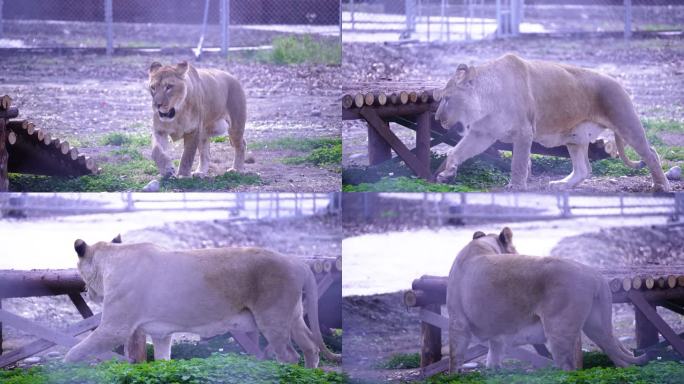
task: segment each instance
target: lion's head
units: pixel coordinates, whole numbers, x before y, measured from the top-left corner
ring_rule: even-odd
[[[446,86],[441,92],[442,96],[434,118],[441,123],[442,127],[463,137],[470,128],[471,124],[482,118],[480,101],[475,88],[477,86],[475,76],[475,68],[464,64],[460,64],[455,75],[449,80]]]
[[[512,232],[510,228],[504,227],[500,234],[486,234],[480,231],[474,232],[472,242],[476,242],[479,247],[487,248],[497,254],[516,254],[518,253],[512,241]]]
[[[102,302],[103,298],[104,290],[100,265],[96,259],[97,250],[108,244],[104,242],[99,242],[89,246],[83,239],[77,239],[74,243],[74,248],[78,257],[77,267],[81,276],[85,282],[88,295],[94,302]],[[121,236],[117,235],[111,242],[117,244],[122,243]]]
[[[152,105],[153,111],[158,114],[159,119],[164,122],[172,121],[175,117],[178,110],[185,99],[187,93],[187,89],[185,79],[189,66],[187,62],[183,61],[175,66],[164,66],[158,62],[154,62],[150,65],[149,72],[149,88],[153,101]]]

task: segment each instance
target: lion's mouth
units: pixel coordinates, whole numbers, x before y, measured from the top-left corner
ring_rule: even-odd
[[[160,111],[158,111],[159,117],[162,118],[170,119],[174,118],[175,114],[175,108],[171,108],[168,112],[164,113]]]

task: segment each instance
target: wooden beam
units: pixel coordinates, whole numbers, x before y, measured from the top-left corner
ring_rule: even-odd
[[[50,341],[41,339],[26,345],[0,356],[0,368],[2,368],[15,363],[20,360],[53,347],[55,343]],[[67,327],[64,331],[65,334],[74,337],[94,329],[98,326],[101,319],[101,313],[93,316]]]
[[[259,346],[259,332],[235,332],[231,332],[231,334],[235,340],[239,343],[246,352],[260,359],[264,357],[264,353]]]
[[[367,123],[368,145],[368,159],[371,166],[380,164],[391,159],[392,158],[391,147],[383,138],[373,126],[370,122]],[[383,123],[389,131],[389,123],[383,121]]]
[[[135,363],[146,362],[147,360],[147,353],[146,334],[138,329],[133,333],[124,346],[124,354],[131,362]]]
[[[416,140],[415,155],[419,163],[423,168],[421,172],[428,175],[431,175],[430,164],[431,132],[430,128],[431,124],[431,113],[427,111],[419,115],[417,124],[416,135]]]
[[[7,149],[8,139],[8,130],[6,126],[6,120],[0,117],[0,193],[9,191],[8,166],[9,154]],[[0,112],[4,112],[4,110],[0,109]]]
[[[651,323],[643,312],[636,305],[634,309],[635,315],[635,327],[636,349],[643,349],[647,347],[659,343],[659,338],[658,331],[655,326]],[[646,304],[655,310],[656,306],[652,303],[646,301]]]
[[[52,296],[57,295],[83,292],[85,289],[85,284],[80,275],[76,269],[66,269],[64,270],[34,270],[30,271],[10,270],[0,270],[0,298],[12,298],[42,296]]]
[[[421,368],[426,367],[442,359],[441,346],[442,348],[441,339],[441,330],[440,328],[423,321],[421,324],[421,337],[422,341],[421,358]],[[421,313],[429,311],[439,314],[440,312],[440,305],[430,305],[421,309]]]
[[[627,294],[629,298],[637,309],[638,308],[643,314],[663,336],[671,345],[675,351],[679,353],[680,357],[684,358],[684,342],[658,314],[652,306],[648,302],[641,291],[630,290]]]
[[[429,377],[439,373],[448,371],[449,367],[449,356],[446,357],[437,362],[430,365],[421,369],[421,373],[423,377]],[[479,344],[469,348],[466,352],[464,362],[468,362],[481,357],[488,353],[488,348],[483,345]]]
[[[356,120],[364,118],[362,111],[367,108],[372,108],[378,116],[382,117],[414,115],[417,115],[429,110],[436,111],[438,103],[412,104],[387,105],[380,107],[371,107],[365,106],[361,108],[342,109],[342,120]]]
[[[80,293],[73,292],[68,294],[68,296],[79,312],[83,318],[87,318],[93,316],[93,312],[83,298]]]
[[[388,124],[385,122],[376,114],[374,109],[364,107],[361,109],[361,113],[368,122],[377,132],[406,163],[409,168],[421,178],[428,179],[431,177],[430,173],[425,174],[425,166],[410,151],[405,145],[389,128]]]

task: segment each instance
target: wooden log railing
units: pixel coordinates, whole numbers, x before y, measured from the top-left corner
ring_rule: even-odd
[[[365,120],[368,126],[368,153],[369,165],[373,166],[392,159],[392,150],[417,176],[431,181],[441,169],[431,173],[430,164],[430,149],[438,144],[445,143],[454,147],[461,138],[457,135],[451,134],[436,121],[434,117],[443,93],[435,84],[377,82],[362,85],[365,90],[348,91],[341,99],[343,120]],[[589,146],[589,159],[596,160],[610,157],[615,144],[602,137]],[[389,122],[401,125],[416,132],[416,147],[411,149],[390,129]],[[534,142],[530,151],[536,154],[564,157],[570,157],[565,146],[548,148]],[[496,150],[512,150],[512,144],[497,141],[491,147]]]
[[[64,270],[33,270],[29,271],[13,270],[0,270],[0,368],[5,367],[56,345],[71,347],[77,343],[76,337],[94,329],[99,325],[101,314],[94,314],[81,295],[85,290],[85,284],[76,269]],[[57,295],[67,295],[84,319],[60,331],[48,328],[33,321],[2,309],[2,299]],[[319,310],[319,319],[322,327],[341,328],[341,276],[342,264],[341,257],[336,258],[321,258],[305,260],[316,276],[318,288]],[[2,330],[3,324],[36,336],[38,340],[6,353],[2,349]],[[127,359],[137,363],[146,359],[145,346],[145,336],[136,332],[125,345],[126,357],[113,353],[108,353],[100,357],[107,359],[114,357]],[[258,332],[230,332],[236,341],[250,354],[261,357],[264,353],[260,346]]]
[[[15,107],[11,106],[12,99],[7,95],[0,97],[0,192],[8,191],[9,187],[8,173],[17,173],[56,176],[80,176],[100,172],[93,159],[81,153],[66,141],[53,137],[44,130],[38,129],[33,122],[25,120],[9,120],[18,117],[20,111]]]
[[[662,318],[655,309],[660,306],[684,316],[684,265],[681,266],[648,266],[606,270],[600,271],[608,281],[612,294],[612,303],[629,303],[634,306],[637,349],[648,351],[659,345],[659,333],[665,340],[680,356],[684,357],[684,340]],[[411,290],[405,292],[403,300],[407,307],[418,308],[421,321],[421,369],[424,376],[431,376],[448,369],[448,358],[441,359],[441,332],[448,332],[448,318],[441,314],[441,306],[446,304],[446,297],[448,277],[425,275],[413,281]],[[520,348],[514,348],[511,352],[512,357],[527,361],[539,367],[551,364],[550,355],[544,345],[535,345],[538,355],[533,354]],[[468,350],[466,362],[484,356],[488,348],[478,345]]]

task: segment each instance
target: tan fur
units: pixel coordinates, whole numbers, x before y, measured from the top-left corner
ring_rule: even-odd
[[[163,66],[155,61],[149,68],[149,85],[152,98],[153,120],[153,145],[152,156],[162,176],[171,176],[175,171],[169,154],[169,137],[175,141],[184,138],[184,148],[177,176],[189,176],[196,152],[199,148],[199,164],[193,175],[205,176],[209,168],[209,141],[210,137],[228,134],[235,151],[233,167],[227,171],[243,171],[246,144],[243,138],[246,119],[246,100],[244,92],[238,80],[225,71],[213,69],[196,69],[185,61],[175,66]],[[169,113],[175,114],[170,117],[163,115]]]
[[[304,352],[306,367],[317,367],[320,352],[330,359],[339,360],[340,356],[330,352],[323,343],[318,322],[318,296],[315,278],[307,264],[297,258],[288,258],[267,250],[258,248],[224,248],[181,251],[167,250],[151,243],[129,244],[115,244],[100,242],[90,246],[77,239],[76,248],[79,255],[78,268],[85,282],[90,295],[102,301],[103,311],[101,325],[84,340],[72,348],[65,357],[66,362],[81,361],[112,349],[140,333],[150,335],[154,343],[155,359],[169,359],[172,333],[188,332],[207,337],[231,331],[261,332],[269,343],[267,351],[273,353],[279,362],[297,363],[298,357],[291,344],[291,337]],[[307,327],[303,317],[305,304],[311,328]],[[302,291],[306,291],[306,303],[302,298]]]
[[[465,352],[471,339],[489,343],[488,367],[499,367],[508,346],[531,343],[535,344],[548,342],[555,364],[560,368],[569,370],[577,367],[576,344],[582,331],[607,354],[618,367],[647,362],[647,356],[633,357],[613,335],[612,322],[612,299],[608,284],[600,274],[588,266],[570,260],[551,257],[535,257],[516,254],[512,242],[512,231],[505,227],[501,234],[478,235],[457,255],[450,272],[447,289],[447,307],[449,315],[450,370],[455,373],[464,363]]]
[[[498,140],[513,144],[513,152],[510,189],[525,189],[530,167],[530,151],[533,140],[547,147],[566,145],[570,154],[573,166],[573,172],[563,180],[552,182],[552,186],[563,189],[574,187],[591,174],[591,167],[588,157],[588,146],[606,129],[613,131],[620,157],[628,166],[637,166],[624,155],[623,140],[634,149],[651,172],[655,191],[669,191],[670,187],[661,167],[658,155],[649,145],[643,128],[628,94],[615,79],[591,70],[551,62],[523,59],[515,55],[509,54],[478,67],[460,65],[456,74],[441,92],[443,96],[435,117],[444,127],[464,137],[450,151],[436,179],[443,182],[454,176],[459,165],[468,159],[484,151]]]

